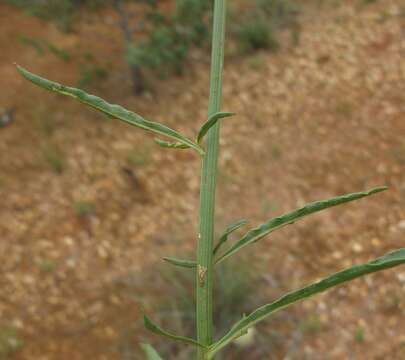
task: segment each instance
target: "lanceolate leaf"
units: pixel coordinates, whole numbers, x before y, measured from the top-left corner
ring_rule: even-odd
[[[308,215],[325,209],[352,201],[386,190],[388,187],[378,187],[369,191],[354,193],[336,197],[326,200],[314,202],[308,204],[301,208],[272,219],[265,223],[253,229],[248,232],[228,250],[223,255],[217,259],[216,263],[222,262],[224,260],[247,245],[257,241],[261,239],[270,233],[279,228],[288,224],[290,224]]]
[[[313,284],[304,287],[298,290],[289,293],[272,303],[263,306],[259,308],[246,317],[237,322],[224,337],[211,346],[209,352],[211,356],[235,339],[255,324],[276,312],[297,302],[305,299],[339,285],[359,277],[375,272],[394,267],[405,263],[405,248],[387,254],[375,260],[365,264],[352,267],[333,274]]]
[[[146,355],[146,360],[163,360],[154,348],[149,344],[143,343],[141,346]]]
[[[221,236],[218,242],[213,251],[214,256],[219,250],[224,243],[228,240],[228,236],[233,232],[240,228],[248,223],[248,220],[244,219],[241,219],[228,227]]]
[[[165,257],[162,259],[171,264],[179,267],[190,268],[196,268],[197,266],[197,265],[196,261],[190,260],[186,260],[169,257]]]
[[[176,142],[171,142],[163,141],[159,139],[154,139],[155,142],[160,146],[164,148],[179,149],[189,149],[190,147],[191,146],[182,143]]]
[[[147,329],[156,334],[164,336],[172,340],[173,340],[185,343],[189,345],[197,346],[200,347],[204,347],[204,346],[196,341],[196,340],[186,337],[174,335],[166,331],[161,328],[145,315],[144,316],[144,324]]]
[[[87,94],[87,93],[79,89],[65,86],[41,77],[30,72],[19,66],[17,66],[18,71],[27,79],[37,85],[45,89],[65,95],[70,96],[85,104],[122,121],[132,125],[173,139],[196,150],[200,155],[204,155],[203,149],[198,145],[178,132],[168,127],[158,123],[147,120],[135,113],[127,110],[119,105],[113,105],[96,96]]]
[[[209,117],[208,121],[202,125],[198,134],[197,139],[197,143],[200,143],[203,138],[211,127],[215,125],[220,119],[233,116],[235,114],[231,112],[218,112]]]

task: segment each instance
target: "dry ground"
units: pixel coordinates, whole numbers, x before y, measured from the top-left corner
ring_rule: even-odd
[[[13,330],[24,343],[19,350],[0,358],[35,360],[125,359],[120,343],[126,335],[135,345],[144,334],[139,331],[128,335],[128,331],[139,319],[138,303],[153,296],[148,283],[130,282],[131,278],[155,271],[162,255],[181,255],[194,247],[197,222],[199,159],[191,152],[167,151],[154,146],[152,138],[135,129],[107,119],[71,101],[37,89],[20,78],[11,64],[15,61],[37,73],[73,85],[78,79],[80,56],[88,50],[96,55],[96,62],[109,68],[109,77],[95,91],[112,102],[117,102],[192,136],[206,117],[208,68],[204,62],[195,64],[183,78],[163,81],[158,92],[139,98],[131,97],[120,55],[122,45],[119,31],[112,26],[113,16],[107,12],[92,16],[73,34],[61,34],[50,24],[39,21],[5,5],[0,5],[0,76],[2,83],[0,107],[17,106],[15,122],[0,130],[0,333]],[[391,191],[317,215],[282,231],[256,245],[255,256],[263,271],[252,282],[267,278],[272,287],[262,287],[270,299],[329,272],[376,257],[405,244],[405,3],[401,0],[385,0],[361,7],[358,1],[343,1],[303,13],[300,45],[286,46],[279,54],[258,53],[242,60],[228,60],[225,73],[223,109],[236,112],[238,117],[223,122],[218,201],[218,229],[241,217],[248,217],[253,225],[306,202],[386,184]],[[268,359],[403,359],[405,351],[405,268],[397,268],[345,286],[295,307],[290,313],[308,323],[299,336],[280,320],[273,322],[284,338],[284,345],[269,351]],[[72,61],[68,63],[49,53],[40,56],[35,49],[17,42],[19,33],[43,39],[72,53]],[[159,279],[158,271],[149,279]]]

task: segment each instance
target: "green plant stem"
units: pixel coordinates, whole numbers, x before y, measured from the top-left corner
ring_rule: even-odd
[[[218,122],[208,132],[206,144],[206,153],[203,158],[202,165],[200,196],[200,219],[197,254],[197,279],[196,284],[197,302],[196,306],[197,316],[197,338],[200,343],[207,346],[211,345],[213,341],[213,248],[216,182],[218,156],[219,148],[219,134],[220,126]],[[209,107],[208,112],[208,117],[220,111],[222,91],[222,76],[224,53],[225,25],[226,11],[226,0],[215,0],[214,7],[212,55]],[[206,350],[198,349],[198,360],[209,360]]]

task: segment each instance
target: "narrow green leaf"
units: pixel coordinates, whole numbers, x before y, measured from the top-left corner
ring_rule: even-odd
[[[272,303],[263,306],[259,308],[246,317],[237,322],[224,337],[212,345],[208,351],[211,356],[235,339],[255,324],[276,312],[297,302],[305,299],[339,285],[362,276],[379,271],[397,266],[405,263],[405,248],[402,248],[362,265],[358,265],[335,273],[313,284],[304,287],[298,290],[290,292]]]
[[[235,113],[229,112],[218,112],[209,117],[209,118],[207,122],[203,124],[199,131],[197,138],[197,143],[200,144],[203,138],[211,127],[215,125],[220,119],[233,116],[235,115]]]
[[[196,261],[190,260],[186,260],[169,257],[165,257],[162,259],[169,263],[176,266],[186,268],[196,268],[197,266],[197,265]]]
[[[227,241],[230,234],[238,229],[243,226],[247,224],[249,221],[245,219],[242,219],[238,221],[229,226],[224,232],[221,236],[218,242],[213,251],[214,256],[219,250],[222,245]]]
[[[149,344],[145,343],[142,343],[141,346],[146,355],[146,360],[162,360],[162,359],[155,349]]]
[[[159,139],[154,139],[155,142],[160,146],[164,148],[177,149],[189,149],[190,147],[191,146],[178,142],[171,142],[163,141]]]
[[[144,316],[144,324],[145,328],[158,335],[164,336],[172,340],[178,341],[186,344],[201,347],[205,348],[204,347],[204,346],[196,341],[196,340],[186,337],[174,335],[166,331],[161,328],[145,315]]]
[[[51,81],[34,74],[19,66],[17,66],[17,70],[28,80],[41,87],[48,90],[72,97],[85,104],[106,114],[129,124],[173,139],[196,150],[200,155],[204,155],[203,149],[198,145],[178,132],[168,127],[158,123],[147,120],[135,113],[127,110],[119,105],[112,105],[100,98],[89,94],[79,89],[65,86],[56,82]]]
[[[272,219],[265,223],[249,231],[238,241],[220,257],[216,261],[216,263],[221,262],[244,247],[261,239],[270,233],[285,225],[290,224],[306,216],[319,211],[342,204],[363,198],[382,191],[387,190],[387,187],[378,187],[365,192],[359,192],[336,197],[326,200],[314,202],[308,204],[301,208]]]

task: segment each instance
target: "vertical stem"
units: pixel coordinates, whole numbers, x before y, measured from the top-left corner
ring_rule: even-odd
[[[210,129],[207,135],[206,149],[206,153],[203,159],[202,166],[200,197],[200,220],[198,241],[197,258],[198,267],[197,272],[196,290],[197,296],[197,337],[199,342],[208,346],[213,342],[213,251],[214,222],[215,208],[215,199],[217,168],[219,144],[219,121],[215,126]],[[219,111],[220,111],[222,91],[222,76],[224,53],[226,7],[226,0],[215,0],[214,7],[212,52],[212,57],[208,117]],[[204,349],[199,349],[198,360],[206,360],[207,356]]]

